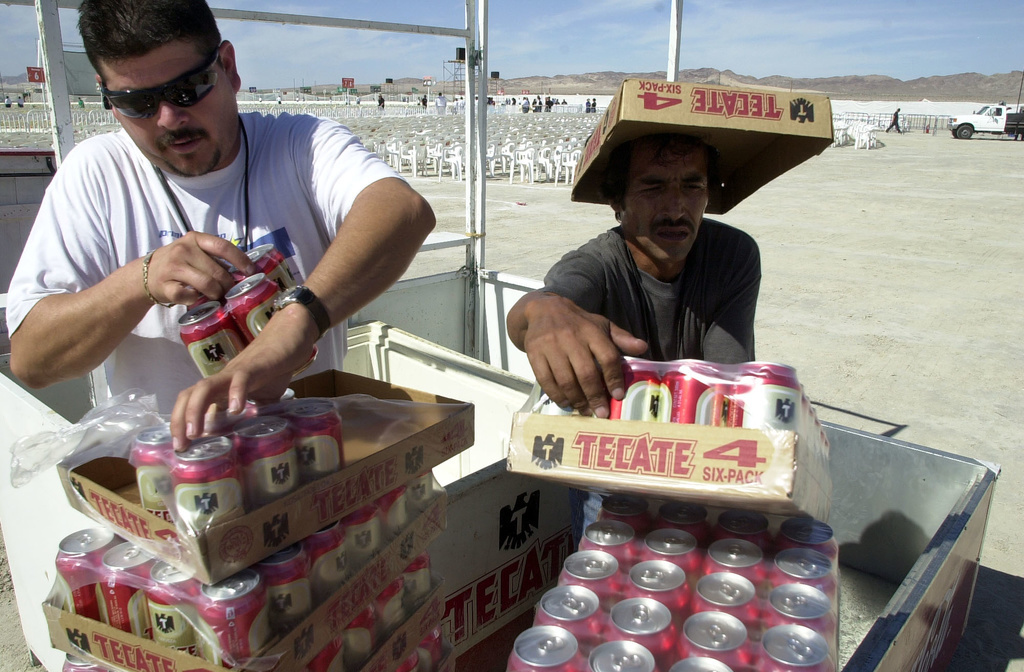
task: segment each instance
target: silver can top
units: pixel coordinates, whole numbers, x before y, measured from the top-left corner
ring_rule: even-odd
[[[808,667],[822,663],[829,656],[829,647],[824,637],[810,628],[800,625],[792,625],[788,624],[774,627],[767,630],[763,636],[762,645],[766,655],[773,660],[788,665],[796,667]]]
[[[698,580],[696,588],[698,594],[709,603],[721,607],[734,607],[746,604],[756,597],[756,588],[750,580],[740,575],[729,572],[718,572],[703,576]]]
[[[674,664],[667,672],[733,672],[732,668],[724,663],[712,658],[704,657],[690,657]]]
[[[584,586],[558,586],[545,592],[539,601],[539,608],[555,620],[569,622],[583,620],[598,612],[600,608],[600,600],[594,592]]]
[[[598,580],[610,577],[618,572],[618,560],[610,554],[602,551],[591,550],[579,551],[568,556],[564,562],[563,567],[567,573],[574,577],[589,580]]]
[[[288,428],[288,423],[286,419],[278,416],[261,416],[242,421],[234,427],[234,432],[237,436],[245,438],[263,438],[284,433]]]
[[[824,592],[812,586],[796,583],[779,585],[771,591],[768,601],[772,608],[785,615],[795,619],[810,619],[819,618],[827,614],[832,608],[831,600]]]
[[[172,585],[189,581],[192,578],[186,573],[162,560],[154,563],[150,570],[150,577],[155,583],[163,585]]]
[[[59,545],[60,552],[67,555],[73,555],[86,554],[104,548],[114,540],[114,532],[104,528],[88,528],[73,533],[64,538]]]
[[[653,654],[644,646],[634,642],[623,640],[601,643],[591,651],[589,658],[589,668],[591,672],[652,672],[656,669]]]
[[[264,244],[254,247],[246,252],[249,259],[253,262],[257,261],[269,252],[274,249],[274,245],[267,243],[269,244]]]
[[[720,652],[733,650],[743,645],[747,638],[747,630],[743,623],[736,617],[723,612],[709,611],[695,614],[691,616],[684,622],[683,629],[684,636],[695,647],[699,650]]]
[[[708,549],[708,554],[716,563],[729,568],[742,568],[754,566],[763,560],[763,551],[755,544],[747,540],[731,539],[722,539],[711,543]]]
[[[221,303],[214,301],[208,301],[197,306],[189,310],[178,319],[179,326],[189,326],[201,322],[221,308]]]
[[[247,277],[233,286],[225,295],[225,300],[231,300],[245,294],[253,289],[266,279],[265,273],[258,273]]]
[[[667,606],[654,599],[642,597],[621,600],[613,606],[610,612],[610,619],[615,626],[624,633],[631,635],[642,635],[655,634],[663,631],[671,625],[672,615]]]
[[[169,445],[172,439],[169,425],[163,424],[157,426],[145,428],[136,435],[135,441],[136,443],[150,446]]]
[[[260,577],[257,571],[247,568],[217,583],[209,585],[203,585],[201,590],[203,594],[213,601],[221,601],[237,599],[256,591],[260,584]]]
[[[647,500],[641,497],[628,494],[617,493],[606,496],[603,501],[601,508],[609,513],[614,515],[627,516],[639,515],[647,512],[649,507]]]
[[[112,548],[104,554],[102,562],[105,567],[116,570],[129,570],[140,566],[152,560],[152,556],[136,545],[130,542],[125,542]]]
[[[538,668],[562,666],[574,658],[577,654],[579,648],[577,640],[569,631],[557,626],[535,626],[524,631],[516,639],[513,646],[514,654],[530,665]]]
[[[669,528],[661,528],[648,533],[645,538],[645,545],[654,552],[666,556],[674,556],[683,555],[694,551],[698,548],[698,543],[695,537],[686,531]]]
[[[635,532],[629,524],[619,520],[607,519],[594,522],[585,529],[584,536],[593,543],[600,546],[614,546],[627,543],[635,537]]]
[[[232,449],[232,442],[228,437],[222,436],[214,436],[210,437],[205,437],[192,441],[190,445],[184,450],[176,454],[176,458],[180,461],[189,462],[195,462],[216,459],[228,454]]]
[[[635,564],[630,570],[630,579],[633,584],[645,590],[652,592],[661,592],[675,590],[684,585],[686,581],[686,575],[683,569],[670,562],[662,560],[651,560]]]
[[[828,524],[811,518],[787,518],[780,526],[780,534],[800,544],[814,545],[829,542],[833,537],[833,530]]]
[[[260,565],[279,565],[287,563],[291,561],[301,553],[302,549],[301,544],[296,543],[282,549],[262,560],[257,563]]]
[[[768,521],[767,517],[760,513],[742,510],[728,510],[721,513],[718,518],[718,524],[724,529],[732,533],[745,535],[756,534],[768,530]]]
[[[804,548],[793,548],[783,550],[776,554],[774,562],[777,568],[787,575],[804,580],[823,578],[832,571],[832,561],[825,555],[812,549]]]
[[[321,398],[305,398],[291,401],[286,410],[286,415],[301,418],[311,418],[318,417],[330,414],[336,414],[336,409],[334,405],[330,400]]]
[[[672,524],[689,525],[700,523],[707,520],[707,511],[705,507],[700,505],[686,502],[677,502],[673,501],[662,504],[659,509],[659,516],[664,520]]]

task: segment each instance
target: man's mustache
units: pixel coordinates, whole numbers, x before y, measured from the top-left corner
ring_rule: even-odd
[[[174,143],[199,139],[204,139],[208,137],[208,133],[203,129],[176,129],[165,133],[156,139],[156,144],[159,149],[164,150]]]

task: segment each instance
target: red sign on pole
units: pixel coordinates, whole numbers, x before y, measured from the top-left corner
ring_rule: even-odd
[[[43,68],[37,67],[27,67],[27,78],[29,82],[38,83],[45,83],[45,76]]]
[[[342,88],[350,89],[355,87],[354,78],[342,78]]]

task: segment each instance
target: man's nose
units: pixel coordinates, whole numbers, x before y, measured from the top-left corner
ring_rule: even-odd
[[[155,116],[158,124],[163,128],[172,129],[178,128],[188,123],[189,115],[186,109],[163,100],[158,103],[158,109]]]

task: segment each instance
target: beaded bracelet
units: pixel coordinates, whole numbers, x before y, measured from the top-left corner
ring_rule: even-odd
[[[144,289],[147,296],[154,304],[169,308],[174,306],[176,304],[170,303],[161,303],[152,294],[148,286],[148,282],[149,264],[155,252],[155,250],[149,253],[144,257],[142,265],[142,280]]]

